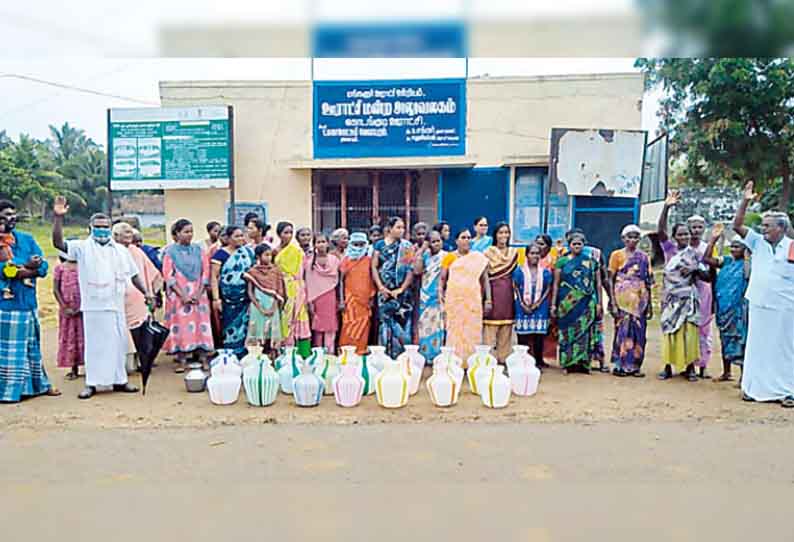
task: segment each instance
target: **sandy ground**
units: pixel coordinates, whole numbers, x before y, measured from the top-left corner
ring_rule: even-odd
[[[346,425],[353,424],[453,422],[505,423],[520,422],[561,423],[572,422],[583,424],[610,421],[682,421],[791,423],[794,413],[773,404],[743,403],[735,383],[719,383],[709,380],[691,383],[678,378],[663,383],[654,377],[660,368],[660,351],[658,323],[650,328],[646,379],[619,378],[603,374],[563,376],[556,367],[543,372],[539,394],[530,398],[514,397],[506,410],[490,410],[481,405],[478,398],[468,392],[465,385],[458,405],[448,409],[434,408],[423,385],[417,395],[411,398],[407,407],[392,412],[377,406],[374,396],[366,397],[359,407],[348,409],[337,407],[332,396],[326,396],[318,408],[304,409],[295,406],[290,396],[280,395],[275,405],[264,408],[249,407],[242,392],[236,404],[222,407],[211,404],[206,393],[190,394],[185,391],[181,376],[173,373],[171,362],[164,356],[152,375],[146,395],[99,394],[89,401],[79,401],[76,396],[83,387],[82,380],[71,382],[63,381],[64,370],[54,368],[56,333],[52,327],[43,331],[43,344],[49,374],[65,395],[58,398],[37,398],[13,405],[1,405],[0,428],[196,428],[228,425],[285,423]],[[719,359],[715,352],[709,372],[716,377],[720,372]],[[140,377],[136,374],[131,380],[138,383]]]
[[[118,430],[81,429],[59,430],[17,429],[0,435],[0,519],[4,541],[124,541],[349,540],[522,540],[527,541],[608,540],[617,542],[791,540],[790,511],[794,488],[794,466],[791,460],[794,431],[790,424],[644,423],[550,424],[404,424],[345,426],[274,425],[204,429]]]
[[[235,406],[212,406],[206,394],[188,394],[166,358],[154,372],[147,395],[101,394],[87,402],[76,399],[83,382],[63,382],[63,371],[53,368],[55,332],[48,328],[43,335],[49,372],[64,394],[61,398],[40,398],[0,407],[0,539],[4,541],[62,542],[191,541],[376,539],[380,541],[515,540],[529,541],[608,540],[615,542],[791,540],[790,511],[794,496],[793,413],[777,406],[743,403],[733,383],[658,381],[653,375],[659,367],[659,333],[652,328],[646,379],[620,378],[600,374],[563,377],[557,368],[545,371],[537,397],[515,398],[506,409],[495,411],[480,406],[479,399],[464,391],[459,405],[450,409],[433,408],[424,389],[399,411],[380,409],[372,396],[355,409],[339,409],[328,395],[319,408],[299,409],[283,394],[272,407],[248,407],[243,395]],[[712,374],[719,374],[715,355]]]

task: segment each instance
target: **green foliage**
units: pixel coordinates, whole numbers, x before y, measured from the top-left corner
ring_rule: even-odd
[[[671,134],[670,147],[671,157],[680,161],[683,176],[690,181],[709,185],[718,184],[742,185],[752,179],[762,193],[771,188],[778,179],[781,184],[777,205],[785,209],[791,201],[791,180],[794,164],[794,63],[791,59],[743,58],[639,58],[635,64],[646,74],[648,86],[661,86],[665,94],[661,101],[659,114],[662,128]]]
[[[55,195],[62,194],[69,200],[73,216],[84,217],[104,209],[107,195],[106,180],[106,155],[102,148],[85,135],[84,131],[65,123],[61,128],[50,126],[51,137],[44,141],[37,141],[24,134],[15,142],[9,138],[4,131],[0,132],[0,194],[13,200],[24,213],[44,218]]]
[[[23,208],[45,199],[52,194],[52,186],[35,178],[27,168],[19,166],[11,154],[0,150],[0,192],[3,198],[11,200]]]
[[[671,56],[735,57],[746,56],[771,57],[788,55],[794,45],[794,28],[791,23],[794,18],[794,2],[787,0],[776,1],[760,0],[637,0],[651,26],[659,26],[669,38],[665,54]]]
[[[747,213],[745,218],[744,225],[751,228],[756,228],[760,227],[762,221],[762,217],[760,213],[754,213],[750,212],[752,213]]]

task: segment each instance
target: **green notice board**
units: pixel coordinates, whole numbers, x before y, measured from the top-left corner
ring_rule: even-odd
[[[111,109],[108,116],[108,137],[110,186],[112,190],[188,188],[228,188],[232,176],[233,166],[231,113],[229,108],[224,106],[204,106],[202,107]]]

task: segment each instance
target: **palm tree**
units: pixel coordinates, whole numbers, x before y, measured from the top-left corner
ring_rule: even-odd
[[[60,129],[52,125],[48,125],[52,136],[51,146],[55,160],[60,165],[62,165],[71,159],[85,152],[90,148],[94,148],[98,146],[90,139],[86,137],[84,130],[72,127],[67,121]]]

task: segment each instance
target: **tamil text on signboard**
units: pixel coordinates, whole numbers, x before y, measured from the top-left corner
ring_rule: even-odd
[[[368,82],[315,82],[314,87],[314,158],[345,158],[465,155],[465,80],[445,80]]]
[[[225,188],[229,186],[232,171],[230,110],[224,106],[201,107],[116,109],[110,110],[108,132],[109,168],[111,189]]]

